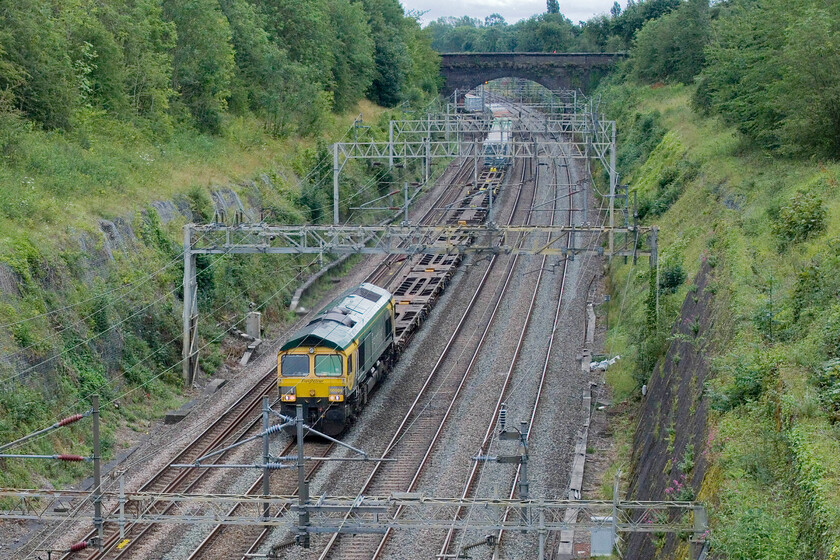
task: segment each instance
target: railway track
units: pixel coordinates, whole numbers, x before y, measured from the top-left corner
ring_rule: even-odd
[[[207,476],[208,469],[172,469],[169,465],[191,463],[215,448],[234,443],[252,431],[259,421],[259,416],[254,412],[260,409],[263,396],[268,395],[274,387],[275,371],[271,370],[238,399],[215,421],[206,428],[165,467],[161,469],[138,490],[142,492],[188,492]],[[136,544],[155,530],[155,525],[128,525],[122,538],[117,527],[106,526],[102,548],[91,552],[87,557],[90,560],[100,560],[124,555]],[[207,462],[217,462],[224,458],[224,454],[220,454]],[[92,531],[85,536],[86,541],[97,536],[96,532]],[[69,553],[61,557],[68,558],[75,554]]]
[[[510,385],[514,370],[519,358],[524,339],[529,328],[536,299],[540,289],[546,258],[544,257],[540,266],[538,276],[531,290],[531,295],[525,318],[519,330],[519,335],[509,366],[499,389],[499,394],[494,408],[489,417],[490,421],[485,431],[481,447],[479,453],[487,452],[487,447],[492,436],[499,408]],[[387,557],[388,543],[392,533],[387,530],[373,553],[363,557],[373,559]],[[479,463],[474,462],[463,491],[462,498],[467,498],[473,486]],[[444,539],[439,555],[448,555],[455,531],[450,530]],[[414,491],[422,470],[422,466],[417,472],[415,477],[406,491]],[[514,259],[509,270],[510,275],[515,270],[519,259]],[[540,177],[535,173],[535,196],[539,193],[538,182]],[[533,219],[532,212],[529,210],[528,223]],[[395,518],[401,513],[398,508],[394,514]],[[424,460],[432,453],[430,447]],[[552,212],[551,223],[554,223],[554,212]],[[477,357],[473,356],[470,366]],[[484,337],[490,325],[482,336]]]
[[[489,263],[482,279],[459,323],[441,355],[430,372],[424,385],[389,442],[383,455],[399,459],[397,464],[377,464],[358,493],[365,494],[385,495],[395,492],[412,491],[420,477],[465,386],[484,344],[514,273],[516,258],[512,258],[508,263],[501,290],[497,295],[490,318],[485,322],[482,334],[472,346],[467,345],[474,332],[466,332],[467,341],[459,340],[467,318],[471,315],[477,299],[487,282],[487,278],[498,258],[494,255]],[[347,539],[334,534],[321,553],[319,559],[334,558],[351,559],[376,557],[380,554],[388,535],[384,536],[357,536]],[[471,357],[466,367],[455,376],[454,368],[446,369],[443,365],[450,355],[457,357],[471,349]],[[520,187],[508,223],[512,223],[524,190]],[[525,165],[522,164],[520,185],[524,184]],[[429,395],[435,402],[435,406],[424,405]],[[460,353],[452,350],[456,344],[464,345]]]
[[[271,369],[215,421],[205,429],[165,467],[161,469],[138,490],[146,492],[189,492],[207,477],[211,469],[172,469],[171,464],[188,464],[216,448],[233,444],[258,429],[262,397],[269,394],[276,384],[276,369]],[[134,549],[140,543],[150,539],[160,528],[154,525],[135,526],[129,525],[122,536],[116,527],[105,526],[102,549],[88,552],[86,558],[90,560],[119,559],[130,557]],[[444,189],[431,208],[424,214],[423,219],[432,214],[438,204],[451,204],[452,189]],[[469,168],[463,164],[456,177],[457,181],[468,174]],[[214,463],[222,461],[226,454],[221,454],[205,462]],[[88,541],[96,536],[96,531],[89,531],[82,540]],[[62,560],[79,557],[78,553],[69,553],[62,556]],[[215,530],[208,538],[206,548],[214,539]],[[257,542],[262,539],[263,535],[252,540]],[[262,485],[259,479],[254,486]]]
[[[568,261],[564,259],[560,282],[560,288],[554,313],[551,333],[545,353],[543,357],[540,376],[528,421],[528,432],[524,441],[530,442],[536,416],[540,406],[543,402],[544,390],[556,333],[561,315],[568,275]],[[482,445],[482,452],[486,451],[497,421],[499,410],[504,399],[507,388],[505,386],[499,395],[496,407],[488,421],[485,441]],[[568,164],[561,166],[566,172],[570,207],[567,213],[567,225],[571,226],[573,222],[573,213],[571,209],[574,200],[571,176]],[[476,477],[479,470],[479,463],[475,463],[472,471],[465,486],[463,497],[469,497],[476,484]],[[521,473],[521,465],[517,466],[506,497],[513,499],[516,495]],[[454,541],[455,530],[450,529],[441,550],[444,554],[449,552]],[[505,533],[501,529],[496,536],[496,547],[493,554],[493,558],[497,558]],[[551,220],[552,224],[557,211],[557,200],[556,196]],[[547,257],[543,257],[540,270],[544,270]],[[504,516],[505,521],[512,513],[509,509]],[[556,177],[557,168],[555,164],[553,171]],[[513,371],[514,366],[512,362],[509,372]]]
[[[389,255],[375,267],[367,277],[365,281],[375,284],[387,289],[388,285],[401,269],[402,265],[408,258],[403,255]],[[457,197],[458,193],[450,188],[443,188],[441,192],[426,210],[416,219],[421,224],[437,224],[434,213],[439,212],[440,207],[452,203]],[[448,182],[448,186],[464,184],[469,173],[468,161],[465,157],[461,162],[454,178]]]
[[[398,332],[398,341],[404,346],[425,315],[443,290],[460,259],[444,255],[421,255],[412,258],[389,257],[369,274],[366,281],[383,284],[398,292],[392,284],[417,285],[412,276],[412,269],[421,266],[427,280],[434,280],[425,284],[422,290],[404,290],[402,294],[402,323],[398,314],[395,326]],[[465,190],[446,188],[420,217],[421,223],[440,223],[446,221],[453,223],[465,219],[463,214],[468,213],[470,222],[483,219],[486,214],[480,207],[487,204],[489,196],[496,196],[503,174],[497,173],[483,176],[481,186],[465,185]],[[240,528],[226,528],[220,525],[215,527],[191,554],[189,559],[226,557],[241,558],[258,549],[271,529],[257,531]],[[273,477],[289,480],[285,483],[272,482],[272,494],[292,493],[296,486],[296,480],[292,481],[290,477]],[[469,160],[464,160],[452,183],[457,184],[464,182],[470,171]],[[249,493],[257,492],[262,484],[262,476],[249,488]],[[310,467],[308,476],[312,476],[322,465],[319,461]],[[326,455],[331,450],[331,446],[315,454]],[[414,316],[406,315],[409,310],[418,310]],[[275,515],[281,515],[286,512],[278,511]],[[434,262],[429,262],[429,257],[434,257]],[[290,452],[288,447],[283,454]],[[454,205],[456,212],[450,210]]]
[[[409,491],[417,481],[467,378],[489,328],[489,323],[462,378],[445,385],[430,383],[443,359],[442,355],[389,445],[385,454],[394,453],[398,444],[417,449],[413,456],[420,459],[418,468],[395,467],[393,477],[376,474],[384,464],[378,464],[369,478],[363,493],[403,491],[407,479]],[[423,255],[418,257],[386,259],[367,279],[388,287],[393,292],[404,315],[404,328],[399,334],[404,346],[448,282],[459,260],[455,256]],[[420,219],[422,223],[476,223],[486,219],[488,202],[496,194],[502,178],[489,172],[480,177],[479,184],[465,185],[465,189],[445,189]],[[253,413],[258,409],[262,394],[268,394],[274,385],[273,370],[234,405],[231,410],[250,395],[268,379],[266,391],[252,400],[251,408],[240,413],[242,417],[253,415],[250,425],[237,413],[226,414],[211,426],[173,462],[189,463],[214,448],[232,443],[254,428],[259,423],[259,415]],[[251,533],[229,531],[219,526],[211,532],[189,558],[240,558],[257,550],[267,535],[268,530]],[[208,471],[204,469],[199,473],[194,469],[181,470],[165,468],[140,490],[154,492],[188,492],[195,487]],[[129,546],[113,553],[120,536],[106,536],[107,548],[89,558],[121,558],[129,556],[130,544],[141,540],[155,526],[148,526],[129,537]],[[450,396],[450,405],[436,423],[418,407],[422,396],[432,394]],[[272,494],[292,493],[282,480],[286,478],[272,475]],[[455,183],[465,182],[470,171],[469,160],[465,160],[456,174]],[[511,220],[516,212],[525,182],[525,167],[523,163],[522,174]],[[340,558],[368,558],[367,552],[358,555],[351,550],[348,554],[338,553]],[[506,290],[516,266],[510,264],[502,293]],[[374,548],[372,557],[377,557],[387,541],[387,536]],[[496,260],[494,255],[486,269],[482,287]],[[321,558],[328,557],[333,543],[342,539],[333,538]],[[465,317],[471,312],[481,288],[474,295]],[[261,477],[253,485],[250,492],[257,492],[261,485]],[[313,475],[321,465],[316,463],[310,467],[309,477]],[[369,485],[377,476],[381,476],[374,491]],[[449,353],[454,342],[451,338],[445,353]],[[312,454],[327,455],[330,448]],[[430,433],[432,442],[422,445],[418,441],[427,441]],[[252,542],[247,548],[239,545],[247,541]],[[208,434],[211,429],[219,430],[217,435]],[[199,442],[208,438],[212,443],[203,444]],[[407,435],[407,427],[415,428]],[[285,512],[273,512],[279,516]]]
[[[526,438],[526,442],[531,442],[531,433],[538,433],[533,430],[541,408],[545,403],[546,386],[549,379],[549,366],[556,340],[560,330],[561,312],[565,299],[569,262],[564,259],[559,295],[555,309],[548,341],[542,361],[542,366],[535,390],[528,421],[529,431]],[[571,164],[564,152],[558,155],[568,161],[559,167],[565,171],[565,178],[568,189],[569,208],[567,225],[573,225],[573,209],[576,195],[586,196],[586,191],[579,192],[571,174]],[[500,529],[495,536],[496,544],[492,553],[492,560],[504,557],[522,555],[522,550],[510,551],[504,551],[504,543],[505,531]],[[562,536],[560,532],[551,532],[547,538],[544,551],[546,560],[552,560],[557,557]],[[510,481],[507,498],[515,498],[521,474],[521,466],[517,466]],[[549,139],[556,141],[563,140],[560,134],[548,134]],[[566,244],[567,248],[576,244],[573,238],[567,237]],[[523,109],[525,113],[533,117],[533,113],[540,112]],[[532,553],[524,553],[530,556],[539,554],[535,549]],[[505,521],[513,512],[509,510],[505,516]],[[557,174],[558,168],[555,164],[553,170]],[[561,495],[566,496],[565,485]],[[538,131],[542,126],[535,126]]]
[[[546,402],[546,388],[549,377],[549,368],[556,337],[560,333],[561,313],[565,300],[569,262],[564,260],[557,302],[553,315],[552,325],[543,357],[541,370],[533,394],[533,398],[528,416],[528,430],[526,441],[531,442],[531,433],[539,433],[534,430],[539,412]],[[529,552],[522,548],[523,543],[517,543],[518,548],[509,548],[513,545],[505,545],[505,531],[500,529],[495,536],[495,546],[492,552],[493,560],[504,557],[539,557],[536,549]],[[565,164],[559,167],[553,166],[554,174],[560,169],[565,171],[569,202],[568,225],[573,225],[573,210],[576,193],[569,165]],[[456,546],[455,531],[450,528],[444,543],[439,552],[439,556],[448,555],[457,556],[462,554],[465,538],[461,540],[460,546]],[[559,531],[550,535],[545,550],[547,559],[555,558],[561,538]],[[512,500],[516,496],[521,474],[521,466],[516,466],[510,480],[506,497]],[[478,485],[473,471],[465,485],[462,497],[466,498],[471,495],[470,488]],[[497,422],[496,418],[490,417],[487,428],[489,434]],[[512,515],[518,515],[519,512],[509,510],[505,516],[504,522]],[[574,242],[567,238],[567,247]],[[480,470],[476,463],[474,471]],[[558,212],[555,207],[553,217]],[[565,153],[559,156],[565,158]],[[560,491],[564,496],[566,491]],[[545,267],[545,260],[541,268]],[[503,395],[500,396],[499,404]]]
[[[271,528],[247,527],[217,525],[199,544],[189,556],[187,560],[196,560],[200,558],[243,558],[257,550],[271,532]],[[297,472],[293,474],[285,470],[274,472],[270,483],[271,495],[293,495],[297,489]],[[333,442],[304,441],[304,452],[305,456],[327,456],[335,446]],[[260,495],[264,475],[260,475],[245,494],[250,495]],[[315,461],[307,467],[306,478],[311,479],[324,463],[320,461]],[[284,448],[280,456],[290,455],[298,445],[294,440]],[[279,517],[287,513],[286,508],[270,513],[272,517]],[[235,515],[239,507],[234,507],[227,515]]]
[[[554,313],[553,324],[545,355],[528,425],[532,427],[543,398],[549,363],[554,343],[554,336],[558,329],[558,324],[563,303],[567,277],[567,263],[564,262],[560,280],[559,295]],[[498,412],[511,383],[511,379],[528,325],[527,320],[522,329],[514,355],[499,391],[494,409],[488,416],[488,421],[480,453],[486,452],[496,424]],[[388,540],[391,535],[389,531],[382,537],[374,553],[355,556],[343,554],[337,557],[360,558],[386,558],[397,552],[388,548]],[[455,530],[449,530],[438,553],[438,557],[457,557],[461,552],[460,548],[455,547]],[[464,487],[461,497],[467,499],[476,487],[476,478],[479,467],[479,463],[473,463],[473,467]],[[574,195],[570,173],[567,166],[560,166],[565,168],[568,180],[569,209],[566,213],[568,224],[572,225],[573,215],[572,203]],[[542,258],[539,270],[539,278],[533,292],[527,315],[530,320],[543,272],[546,268],[546,258]],[[422,465],[417,471],[409,487],[402,490],[410,492],[414,490],[422,470]],[[552,196],[553,204],[551,215],[551,225],[558,213],[557,202],[560,196]],[[514,490],[517,486],[519,473],[518,468],[511,484],[511,498],[515,495]],[[428,551],[430,543],[428,536],[423,543],[423,551]],[[556,175],[558,168],[555,164],[552,172]],[[500,542],[504,533],[499,533],[497,538]],[[557,184],[556,176],[553,184]],[[399,509],[394,515],[399,515]],[[326,558],[322,553],[321,558]]]

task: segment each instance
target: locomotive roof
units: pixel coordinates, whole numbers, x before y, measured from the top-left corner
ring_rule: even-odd
[[[281,351],[304,346],[324,346],[341,350],[346,349],[364,330],[377,315],[391,300],[391,295],[388,291],[369,283],[364,283],[345,292],[320,311],[310,323],[297,331],[282,345]]]
[[[484,142],[485,146],[489,144],[501,144],[510,142],[510,135],[509,131],[503,130],[493,130],[489,132]]]

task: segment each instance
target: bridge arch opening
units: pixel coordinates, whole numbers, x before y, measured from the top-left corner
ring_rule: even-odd
[[[560,90],[549,89],[542,84],[525,78],[505,77],[485,82],[470,90],[458,90],[456,102],[459,109],[468,112],[475,112],[479,110],[479,101],[475,99],[480,98],[480,105],[484,110],[494,102],[500,101],[500,97],[513,102],[524,103],[535,106],[544,106],[543,110],[552,113],[556,111],[573,111],[579,100],[585,99],[581,91],[577,89],[570,90],[566,89]]]
[[[583,89],[579,87],[559,85],[557,85],[555,80],[550,80],[543,77],[535,76],[523,75],[523,73],[514,73],[505,71],[489,72],[483,79],[475,78],[471,80],[462,82],[467,84],[466,86],[457,88],[459,93],[464,92],[477,90],[481,85],[490,85],[501,86],[502,84],[525,83],[541,86],[548,90],[571,89]]]
[[[561,91],[548,86],[543,83],[526,78],[511,76],[505,76],[497,78],[479,83],[469,90],[459,90],[459,96],[467,93],[476,94],[480,94],[482,90],[512,98],[525,97],[537,98],[546,96],[551,92]],[[562,91],[573,91],[564,89]]]

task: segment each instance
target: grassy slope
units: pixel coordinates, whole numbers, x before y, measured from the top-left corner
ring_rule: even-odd
[[[193,186],[225,185],[250,178],[258,171],[284,170],[294,172],[295,160],[303,149],[314,147],[314,139],[276,139],[264,133],[260,122],[250,118],[231,118],[222,137],[201,135],[189,130],[176,132],[164,143],[154,142],[129,126],[101,116],[83,120],[72,133],[34,131],[23,128],[5,144],[7,165],[0,166],[0,180],[4,186],[4,195],[0,205],[0,235],[14,235],[24,225],[33,233],[53,234],[69,226],[90,227],[96,218],[111,218],[125,214],[127,210],[152,201],[169,199]],[[344,133],[359,112],[353,112],[336,118],[324,135],[331,139]],[[366,122],[376,121],[384,110],[364,100],[358,108]]]
[[[659,225],[662,269],[681,264],[689,280],[673,295],[661,295],[659,332],[667,332],[704,257],[715,265],[717,304],[713,363],[716,379],[705,398],[717,399],[730,394],[737,380],[754,380],[761,388],[740,404],[720,406],[709,427],[710,437],[706,452],[713,461],[699,496],[714,505],[713,521],[715,549],[731,558],[821,558],[836,552],[840,528],[840,465],[840,429],[831,423],[811,379],[827,359],[838,354],[835,333],[826,327],[826,318],[836,315],[836,293],[820,299],[804,297],[795,290],[801,272],[817,261],[823,285],[839,274],[836,261],[840,221],[839,164],[780,160],[752,148],[730,128],[716,120],[698,116],[689,108],[690,87],[638,88],[621,89],[629,104],[619,119],[619,126],[631,124],[635,114],[658,114],[666,133],[652,153],[625,178],[644,200],[663,196],[658,179],[691,161],[697,169],[683,185],[681,195],[664,214],[646,220]],[[614,296],[610,309],[609,351],[636,357],[607,372],[618,398],[631,398],[638,380],[644,378],[644,344],[639,333],[645,331],[647,271],[614,264],[611,279]],[[823,201],[827,213],[826,230],[805,241],[781,248],[773,229],[774,217],[798,190],[807,190]],[[797,320],[792,309],[802,309]]]

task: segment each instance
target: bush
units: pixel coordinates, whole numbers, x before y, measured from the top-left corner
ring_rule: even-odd
[[[184,196],[192,215],[192,221],[196,223],[206,223],[213,217],[214,211],[214,207],[213,202],[205,189],[197,185],[193,185]]]
[[[795,546],[795,532],[784,517],[780,518],[772,512],[760,507],[755,507],[740,512],[718,531],[717,530],[711,543],[716,556],[736,560],[752,560],[760,558],[764,560],[786,560],[792,557],[800,557],[791,555]]]
[[[8,91],[0,91],[0,161],[9,164],[17,164],[25,153],[24,144],[29,127],[20,114],[14,108],[14,100]]]
[[[776,310],[771,302],[765,301],[756,311],[752,318],[753,323],[757,330],[762,336],[766,340],[770,342],[774,341],[774,331],[779,330],[775,328],[777,323],[775,318]]]
[[[652,196],[645,196],[639,203],[638,211],[639,219],[649,216],[659,216],[665,213],[679,198],[687,185],[697,177],[699,170],[699,165],[689,160],[682,159],[675,165],[664,168],[659,178],[656,191]]]
[[[712,389],[708,390],[712,408],[722,411],[727,411],[747,403],[757,401],[769,388],[777,386],[778,366],[770,357],[762,354],[749,358],[738,356],[733,356],[729,358],[735,362],[723,367],[731,372],[732,381],[720,391]]]
[[[773,219],[772,228],[773,232],[779,239],[780,250],[792,243],[801,242],[826,230],[826,218],[827,212],[822,199],[812,192],[800,190],[792,197],[787,205],[780,208],[777,215],[770,215]]]
[[[813,1],[766,0],[761,2],[740,0],[715,3],[712,40],[705,50],[706,59],[695,98],[695,105],[705,111],[718,113],[762,147],[789,153],[836,158],[840,149],[837,132],[840,121],[837,93],[840,89],[840,44],[836,4]]]
[[[799,321],[803,311],[812,304],[819,303],[822,295],[824,285],[826,280],[824,273],[819,263],[814,262],[801,270],[796,272],[796,283],[791,297],[793,314],[794,321]]]
[[[822,330],[822,340],[823,348],[827,356],[834,357],[840,357],[840,304],[834,304],[825,314],[825,318]]]
[[[632,121],[619,128],[621,135],[618,145],[617,164],[620,171],[625,174],[639,163],[645,161],[664,137],[666,131],[661,122],[661,114],[657,111],[643,114],[637,113],[632,117]],[[610,93],[618,89],[614,88]]]
[[[680,264],[674,264],[663,268],[660,272],[659,289],[661,294],[672,294],[676,292],[679,287],[683,284],[687,275]]]
[[[685,474],[682,474],[678,479],[674,479],[670,485],[664,491],[668,499],[672,499],[678,501],[692,501],[695,497],[695,493],[693,488],[690,483],[686,478]]]
[[[814,381],[819,389],[819,398],[821,406],[823,407],[832,422],[837,422],[840,418],[840,359],[834,359],[825,363],[821,369],[814,374]]]

